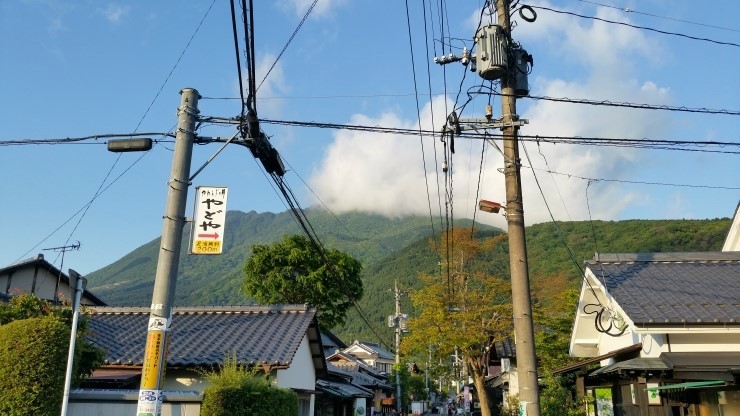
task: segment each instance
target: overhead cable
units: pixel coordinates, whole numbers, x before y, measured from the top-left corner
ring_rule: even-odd
[[[627,13],[631,13],[643,15],[656,18],[674,21],[689,24],[701,26],[710,28],[736,32],[740,32],[740,30],[731,28],[698,22],[686,20],[653,14],[645,12],[638,11],[631,8],[621,7],[601,3],[587,0],[578,0],[582,2],[613,9],[622,11]]]
[[[711,39],[698,37],[674,32],[665,31],[657,29],[620,22],[610,20],[591,16],[582,15],[577,13],[566,11],[553,9],[548,7],[529,5],[529,7],[542,10],[550,11],[556,13],[570,15],[582,18],[590,19],[612,24],[620,25],[638,29],[650,31],[667,35],[676,36],[695,40],[708,42],[716,44],[736,47],[740,47],[740,44],[731,42],[719,41]]]
[[[311,13],[318,1],[319,0],[314,0],[295,29],[286,43],[268,70],[260,83],[256,88],[258,90],[264,82],[276,65],[300,29]]]

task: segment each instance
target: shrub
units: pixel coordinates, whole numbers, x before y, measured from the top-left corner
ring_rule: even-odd
[[[0,303],[0,325],[4,325],[14,321],[47,316],[56,318],[71,328],[73,313],[72,309],[69,305],[57,306],[30,293],[18,293],[13,295],[8,303]],[[85,307],[81,305],[81,311],[78,322],[73,371],[72,386],[77,386],[92,374],[94,370],[103,364],[105,357],[105,351],[93,345],[85,339],[84,335],[87,331],[87,319],[84,315]],[[65,343],[65,349],[69,346],[68,339]]]
[[[256,369],[249,370],[238,364],[234,355],[225,358],[224,364],[217,370],[203,374],[211,385],[205,389],[200,414],[204,416],[296,416],[298,412],[298,396],[294,391],[273,386],[267,377],[259,374]]]
[[[70,329],[57,317],[37,317],[28,319],[17,320],[0,327],[0,414],[7,416],[24,416],[28,415],[43,416],[58,415],[61,410],[70,333]]]

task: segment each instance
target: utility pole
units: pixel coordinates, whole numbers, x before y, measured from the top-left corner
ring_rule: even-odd
[[[185,223],[185,215],[193,144],[195,136],[195,123],[197,119],[199,94],[196,89],[186,88],[181,91],[181,103],[178,109],[178,123],[171,175],[168,185],[168,193],[161,242],[153,292],[137,409],[137,416],[160,416],[163,399],[163,389],[169,333],[171,321],[183,228]]]
[[[512,298],[520,405],[520,415],[529,416],[539,416],[540,411],[532,313],[528,272],[523,203],[520,173],[521,162],[519,156],[517,132],[518,132],[518,115],[516,114],[515,73],[514,65],[509,65],[501,81],[501,95],[504,155],[504,168],[506,195],[506,215],[508,226],[510,267],[512,291]],[[507,44],[512,46],[510,20],[510,0],[496,0],[498,20]]]
[[[395,307],[396,326],[395,335],[395,352],[396,374],[396,409],[399,414],[401,413],[401,396],[400,373],[400,353],[401,331],[401,321],[400,323],[401,315],[401,296],[396,280],[394,283]]]
[[[517,132],[520,126],[529,123],[516,114],[516,97],[529,95],[527,63],[533,64],[532,57],[511,39],[510,0],[495,0],[498,24],[479,27],[475,37],[476,51],[474,56],[465,48],[460,57],[453,54],[434,58],[435,62],[442,65],[460,61],[464,66],[471,65],[471,71],[477,71],[482,78],[491,81],[500,79],[502,114],[500,119],[493,119],[491,107],[487,106],[485,119],[460,119],[454,112],[447,117],[451,127],[445,126],[443,133],[458,134],[463,130],[497,128],[502,129],[506,199],[506,214],[508,226],[513,315],[520,404],[519,414],[525,416],[539,416],[540,412],[533,325],[528,272],[523,203],[520,174],[521,162],[519,156]],[[502,206],[498,203],[481,200],[478,207],[483,211],[497,213]]]

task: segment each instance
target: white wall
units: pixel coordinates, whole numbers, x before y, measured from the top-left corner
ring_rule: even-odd
[[[740,251],[740,205],[739,203],[733,218],[733,222],[729,231],[722,249],[723,252],[734,251]]]
[[[740,351],[740,333],[735,333],[731,334],[669,334],[668,339],[670,343],[670,352],[735,352]],[[666,344],[665,352],[669,352]]]
[[[277,370],[277,383],[280,387],[287,388],[291,388],[309,390],[315,390],[316,385],[315,370],[310,349],[307,335],[304,335],[303,339],[297,350],[289,368]]]

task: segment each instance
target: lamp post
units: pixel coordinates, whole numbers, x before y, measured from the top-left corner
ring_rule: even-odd
[[[191,160],[200,95],[196,89],[184,88],[181,92],[181,104],[178,110],[178,125],[166,206],[159,254],[152,297],[137,409],[137,416],[159,416],[161,412],[168,343],[182,238],[182,232],[185,222],[185,213],[190,174]],[[150,139],[136,139],[134,140],[111,140],[108,144],[108,150],[114,152],[143,151],[151,149],[152,144]]]

